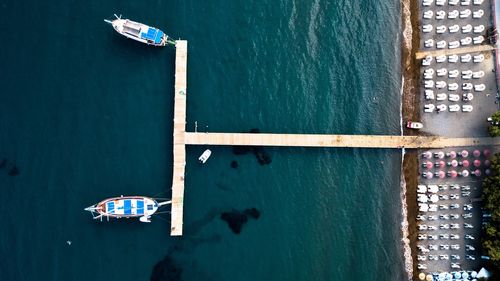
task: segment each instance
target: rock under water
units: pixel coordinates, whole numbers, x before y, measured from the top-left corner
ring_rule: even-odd
[[[220,217],[222,220],[226,221],[226,222],[231,230],[236,234],[240,234],[243,227],[248,221],[248,218],[258,219],[260,216],[260,212],[255,208],[250,208],[242,211],[234,210],[230,212],[223,212]]]
[[[256,156],[257,160],[260,165],[266,165],[271,163],[272,161],[271,156],[265,151],[263,147],[259,146],[233,146],[233,153],[236,155],[243,155],[251,152]],[[260,130],[256,128],[249,130],[249,133],[260,133]]]
[[[18,170],[20,169],[15,166],[14,166],[9,170],[8,175],[12,176],[16,176],[19,175],[20,171]]]
[[[150,279],[152,281],[182,281],[182,269],[174,262],[170,256],[166,256],[163,260],[159,261],[154,267]]]
[[[1,169],[5,168],[7,163],[7,159],[3,158],[5,159],[0,160],[0,169]]]
[[[234,160],[231,162],[231,168],[235,169],[238,168],[238,162]]]

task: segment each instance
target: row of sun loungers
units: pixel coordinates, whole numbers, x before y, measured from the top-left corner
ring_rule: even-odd
[[[472,56],[471,54],[467,54],[463,55],[450,55],[448,56],[444,55],[440,55],[435,57],[436,61],[436,63],[442,63],[447,62],[452,63],[456,63],[460,61],[462,63],[470,63],[468,62],[480,63],[484,61],[484,55],[480,54]],[[428,56],[422,60],[422,65],[425,66],[430,66],[434,58],[432,56]]]
[[[432,5],[435,1],[435,5],[438,6],[444,6],[446,3],[451,6],[456,6],[460,5],[463,6],[467,6],[471,5],[471,2],[474,5],[480,5],[482,4],[484,0],[447,0],[449,1],[443,0],[423,0],[423,6],[427,7]]]

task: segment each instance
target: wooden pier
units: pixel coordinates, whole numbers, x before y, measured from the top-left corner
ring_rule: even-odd
[[[173,171],[172,194],[171,225],[170,235],[180,237],[183,233],[184,180],[186,159],[186,145],[211,145],[274,146],[328,147],[369,148],[390,148],[394,149],[407,148],[440,148],[460,146],[486,146],[500,145],[500,138],[450,138],[434,136],[403,136],[381,135],[331,135],[309,134],[267,134],[237,133],[197,133],[185,132],[186,118],[187,86],[187,41],[179,39],[176,43],[174,113],[173,140]]]

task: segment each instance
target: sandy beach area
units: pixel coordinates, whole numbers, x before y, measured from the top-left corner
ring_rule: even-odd
[[[402,45],[402,71],[404,82],[402,100],[402,110],[403,122],[410,120],[420,120],[419,101],[419,78],[420,66],[418,62],[415,58],[415,54],[419,49],[419,44],[420,40],[419,33],[419,12],[418,1],[414,0],[404,0],[402,3],[402,19],[404,34]],[[416,259],[416,250],[417,232],[416,217],[417,213],[416,192],[418,177],[418,152],[415,150],[407,150],[405,156],[403,164],[403,171],[406,184],[406,195],[408,228],[412,259],[414,262]],[[403,131],[404,135],[417,135],[419,131],[409,130],[404,125]],[[418,272],[415,261],[413,264],[413,280],[418,280]],[[407,25],[411,22],[411,26]]]

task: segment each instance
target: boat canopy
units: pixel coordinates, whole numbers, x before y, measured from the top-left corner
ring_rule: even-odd
[[[141,38],[144,39],[151,41],[153,41],[157,44],[161,43],[162,38],[164,33],[162,31],[155,28],[149,27],[147,33],[146,32],[142,32],[141,34]]]
[[[149,211],[153,210],[155,206],[152,204],[146,204],[147,212],[144,205],[145,205],[144,200],[138,199],[125,199],[123,200],[118,200],[106,202],[106,211],[108,214],[119,215],[142,215]]]

